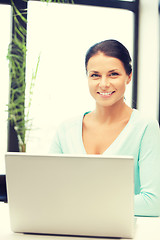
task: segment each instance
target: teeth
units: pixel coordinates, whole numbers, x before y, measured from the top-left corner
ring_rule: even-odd
[[[103,93],[103,92],[98,94],[103,95],[111,95],[112,93],[113,92]]]

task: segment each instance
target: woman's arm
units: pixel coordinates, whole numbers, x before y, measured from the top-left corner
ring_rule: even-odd
[[[139,154],[139,169],[140,181],[141,187],[139,195],[135,195],[135,215],[150,216],[160,216],[160,132],[158,122],[154,121],[151,121],[146,128],[141,142]]]
[[[59,136],[58,129],[54,136],[51,142],[51,147],[50,145],[49,153],[54,154],[62,154],[63,152],[60,141]]]

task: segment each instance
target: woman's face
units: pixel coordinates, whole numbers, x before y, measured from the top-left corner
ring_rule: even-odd
[[[102,53],[97,53],[99,54],[95,55],[89,59],[87,66],[88,81],[89,87],[90,92],[92,96],[96,101],[96,103],[107,107],[107,106],[111,106],[121,101],[123,102],[124,100],[124,95],[126,87],[126,86],[131,80],[131,74],[128,76],[126,72],[123,64],[119,59],[107,56]]]

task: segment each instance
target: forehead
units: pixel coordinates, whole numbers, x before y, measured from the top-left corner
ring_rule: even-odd
[[[124,67],[123,63],[117,58],[112,57],[104,55],[103,53],[98,53],[100,54],[97,54],[91,57],[88,62],[87,69],[89,71],[100,71],[105,69],[106,70],[110,71],[113,67],[114,70],[115,68],[121,70],[125,70]]]

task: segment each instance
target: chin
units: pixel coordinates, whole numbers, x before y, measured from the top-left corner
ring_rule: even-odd
[[[111,107],[115,105],[115,103],[105,103],[97,102],[97,105],[103,107]]]
[[[108,108],[106,107],[115,107],[117,104],[117,107],[120,103],[124,103],[124,99],[120,99],[116,101],[110,101],[106,102],[102,101],[98,101],[95,103],[99,106]]]

